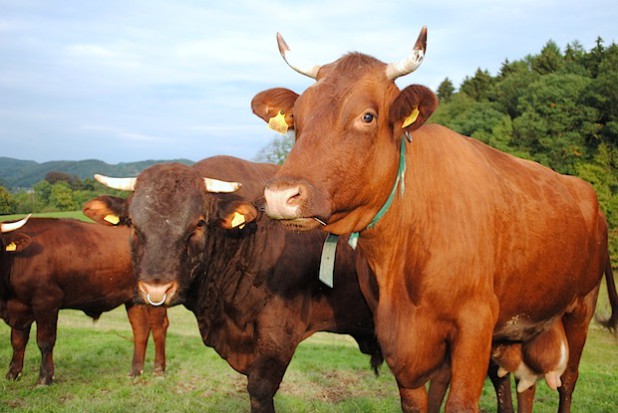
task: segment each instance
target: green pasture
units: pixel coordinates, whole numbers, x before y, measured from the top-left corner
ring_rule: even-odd
[[[0,322],[0,412],[209,412],[246,412],[250,410],[245,377],[235,372],[211,349],[202,344],[194,316],[182,307],[169,309],[170,325],[167,344],[167,372],[163,378],[152,375],[154,354],[152,341],[149,346],[144,375],[133,379],[128,377],[132,352],[131,332],[124,308],[105,313],[96,324],[81,312],[70,310],[61,311],[54,357],[56,366],[55,383],[48,387],[36,387],[41,356],[36,345],[36,328],[33,329],[27,350],[23,374],[19,381],[13,382],[4,379],[12,353],[9,327]],[[400,412],[398,394],[394,378],[386,366],[382,366],[379,377],[375,377],[369,366],[369,358],[359,352],[354,342],[347,336],[319,333],[300,344],[275,399],[277,412]],[[580,367],[580,378],[574,395],[573,412],[618,412],[618,340],[593,322]],[[539,381],[535,407],[535,412],[556,412],[558,394]],[[481,400],[481,411],[492,412],[497,410],[492,385],[487,381]],[[607,297],[603,286],[598,308],[601,313],[607,311]],[[72,213],[71,217],[79,217],[80,213]]]
[[[0,331],[0,411],[29,412],[196,412],[244,412],[250,410],[245,377],[235,372],[211,349],[201,344],[194,316],[182,307],[171,308],[167,347],[167,372],[163,378],[153,376],[153,342],[149,344],[144,376],[134,379],[128,377],[132,352],[131,331],[123,307],[106,314],[96,323],[80,312],[69,310],[61,311],[55,352],[56,382],[50,387],[36,387],[41,354],[36,346],[34,328],[27,351],[23,375],[18,382],[4,380],[12,352],[9,339],[9,329],[3,322]],[[275,400],[276,409],[281,412],[400,412],[395,381],[387,367],[383,366],[377,379],[370,369],[368,357],[360,353],[351,338],[320,332],[302,343],[297,351]],[[618,407],[618,342],[608,333],[593,325],[581,365],[579,382],[574,397],[574,412],[616,412]],[[535,412],[556,412],[558,395],[541,382],[537,394]],[[495,399],[491,385],[486,383],[480,407],[487,412],[495,412]]]

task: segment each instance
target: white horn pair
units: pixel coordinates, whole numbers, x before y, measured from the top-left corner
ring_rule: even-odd
[[[134,191],[137,178],[116,178],[104,176],[105,175],[95,174],[94,177],[97,181],[106,186],[115,189],[129,191]],[[231,182],[219,180],[211,178],[204,178],[205,187],[208,192],[219,193],[229,193],[237,191],[241,186],[241,184],[237,182]]]
[[[386,75],[389,80],[394,80],[399,77],[404,76],[411,73],[419,67],[423,60],[426,51],[427,35],[427,27],[423,26],[411,54],[398,62],[388,64],[386,68]],[[315,65],[311,67],[300,65],[296,60],[290,49],[280,33],[277,33],[277,41],[279,50],[281,55],[287,64],[294,70],[301,74],[317,80],[317,74],[322,65]]]

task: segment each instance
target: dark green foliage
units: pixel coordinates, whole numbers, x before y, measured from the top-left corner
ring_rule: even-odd
[[[577,40],[568,44],[563,53],[555,42],[549,41],[538,55],[530,55],[519,61],[505,60],[497,76],[491,76],[487,71],[477,70],[474,76],[465,78],[457,92],[451,94],[448,99],[440,99],[440,106],[430,121],[443,124],[465,135],[474,137],[501,150],[542,163],[559,172],[580,176],[594,186],[610,225],[610,238],[614,257],[618,252],[618,46],[612,43],[607,48],[599,37],[595,46],[588,53]]]
[[[191,164],[194,162],[184,159],[170,161],[150,160],[126,163],[108,164],[99,160],[67,161],[55,161],[40,163],[32,161],[27,161],[4,157],[0,157],[0,179],[7,183],[7,187],[16,188],[22,188],[31,187],[36,183],[44,179],[50,174],[68,177],[69,182],[76,177],[80,179],[92,178],[95,173],[98,173],[111,176],[136,176],[142,171],[148,167],[160,162],[178,162],[187,164]]]
[[[148,161],[111,165],[96,160],[48,162],[41,164],[31,161],[22,161],[10,158],[0,157],[0,178],[3,182],[12,183],[13,188],[10,197],[11,202],[4,202],[0,192],[0,214],[22,214],[31,213],[80,210],[85,202],[99,195],[107,194],[126,197],[127,193],[110,189],[100,184],[93,179],[95,172],[111,176],[136,176],[143,170],[156,163],[165,161]],[[193,162],[186,160],[170,161],[188,164]],[[53,167],[58,169],[49,170]]]
[[[12,213],[15,209],[16,203],[13,197],[4,187],[0,186],[0,214],[8,214]]]

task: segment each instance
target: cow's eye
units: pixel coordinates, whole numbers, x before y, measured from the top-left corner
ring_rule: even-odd
[[[197,222],[197,227],[200,228],[205,226],[206,225],[206,221],[202,219]]]
[[[363,122],[368,124],[372,122],[375,118],[375,115],[372,113],[368,112],[364,114],[362,118]]]

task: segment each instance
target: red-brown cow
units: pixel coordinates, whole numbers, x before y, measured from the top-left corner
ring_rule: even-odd
[[[400,91],[393,80],[414,70],[421,62],[426,48],[426,31],[424,27],[410,57],[391,65],[361,53],[350,53],[334,62],[306,70],[294,64],[284,41],[279,37],[279,50],[292,68],[317,80],[300,95],[282,88],[259,93],[251,104],[255,113],[279,129],[294,128],[297,141],[281,169],[265,188],[268,214],[293,230],[309,230],[320,226],[316,218],[327,224],[321,228],[336,234],[359,233],[358,248],[368,260],[379,284],[380,298],[375,315],[376,331],[386,359],[398,382],[403,411],[425,411],[428,398],[423,383],[447,360],[451,367],[451,387],[446,406],[447,411],[476,411],[493,343],[528,342],[561,318],[566,332],[570,356],[560,389],[560,411],[568,411],[578,372],[578,366],[603,273],[609,265],[606,222],[592,187],[578,178],[560,175],[534,162],[518,159],[438,125],[423,125],[437,106],[437,97],[427,88],[413,84]],[[613,313],[618,312],[618,302],[611,300]]]
[[[18,379],[22,371],[25,350],[33,321],[37,322],[37,343],[42,355],[39,384],[50,385],[54,374],[53,349],[56,340],[57,322],[59,310],[65,308],[81,310],[94,319],[120,305],[125,304],[134,335],[134,353],[131,368],[131,376],[142,374],[148,338],[151,330],[155,344],[155,374],[162,374],[165,369],[165,339],[168,322],[166,309],[132,304],[135,293],[135,280],[132,269],[129,245],[129,230],[122,228],[111,228],[70,219],[54,219],[32,218],[25,224],[3,226],[0,256],[0,316],[11,328],[11,339],[13,354],[6,379]]]

